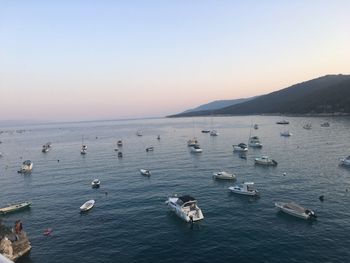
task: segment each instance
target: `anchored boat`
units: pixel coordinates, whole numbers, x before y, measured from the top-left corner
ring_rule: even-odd
[[[94,207],[95,201],[96,200],[90,200],[86,202],[80,207],[80,211],[82,212],[85,212],[90,210]]]
[[[259,165],[272,166],[277,166],[278,163],[275,160],[271,159],[267,156],[261,156],[263,157],[259,157],[255,158],[255,164]]]
[[[17,204],[13,204],[3,208],[0,208],[0,214],[5,214],[14,212],[28,208],[30,208],[30,207],[32,203],[27,201],[22,203]]]
[[[237,185],[236,185],[229,187],[229,190],[234,193],[239,194],[252,196],[256,196],[260,194],[259,193],[255,188],[254,182],[244,182],[241,186]]]
[[[183,195],[185,196],[175,197],[169,197],[167,201],[165,203],[168,205],[170,209],[176,213],[176,215],[187,222],[193,222],[201,220],[204,218],[203,214],[201,210],[197,205],[197,200],[191,196],[187,195]]]
[[[236,179],[236,175],[229,173],[225,171],[221,171],[219,172],[213,173],[213,177],[214,179],[225,180],[234,180]]]
[[[317,217],[314,211],[307,209],[293,202],[287,203],[279,202],[275,202],[275,206],[281,211],[293,216],[304,219],[313,219],[317,218]]]

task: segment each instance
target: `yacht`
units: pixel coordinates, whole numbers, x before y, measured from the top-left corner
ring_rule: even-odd
[[[191,152],[196,153],[201,153],[203,151],[200,147],[199,144],[195,144],[197,145],[194,145],[190,147],[191,151]]]
[[[18,172],[19,173],[30,173],[32,171],[33,167],[33,162],[29,160],[27,160],[23,162],[21,168]]]
[[[90,200],[86,202],[80,207],[80,211],[82,212],[85,212],[90,210],[94,207],[95,201],[96,200]]]
[[[247,152],[248,150],[248,148],[246,144],[244,143],[240,143],[237,145],[233,145],[233,151],[238,152]]]
[[[289,123],[289,121],[283,120],[279,120],[281,121],[277,121],[276,124],[284,125],[288,125]]]
[[[150,170],[144,169],[140,169],[140,173],[143,175],[147,176],[151,176],[151,174]]]
[[[46,144],[44,146],[43,144],[42,151],[43,153],[47,153],[50,149]]]
[[[87,145],[82,145],[81,150],[81,154],[83,154],[83,155],[87,153]]]
[[[249,139],[248,145],[251,147],[256,148],[262,148],[262,146],[263,146],[258,137],[259,136],[251,136]]]
[[[210,136],[218,136],[218,134],[216,130],[212,130],[211,132],[210,130]]]
[[[279,202],[275,202],[275,206],[281,211],[293,216],[304,219],[313,219],[317,218],[317,217],[314,211],[307,209],[306,209],[299,205],[293,202],[287,203]]]
[[[283,131],[285,132],[281,132],[280,135],[281,136],[285,137],[289,137],[292,136],[292,133],[288,131]]]
[[[175,197],[169,197],[166,203],[172,211],[174,211],[179,217],[187,222],[193,222],[201,220],[204,218],[203,214],[201,210],[197,205],[197,203],[196,199],[188,195],[183,195],[185,196]]]
[[[272,166],[277,166],[278,163],[275,160],[271,159],[267,156],[261,156],[263,157],[259,157],[255,158],[255,164],[259,165]]]
[[[122,140],[118,140],[117,142],[117,146],[122,147],[123,145],[123,144]]]
[[[330,126],[329,122],[325,122],[321,124],[321,127],[330,127]]]
[[[341,166],[345,166],[350,167],[350,156],[347,157],[340,160],[340,164]]]
[[[307,130],[310,130],[312,127],[311,123],[308,123],[304,125],[303,128]]]
[[[229,190],[234,193],[239,194],[252,196],[256,196],[259,195],[259,192],[255,189],[254,182],[245,182],[240,186],[237,185],[229,187]]]
[[[194,146],[198,144],[198,141],[196,137],[193,138],[187,141],[187,145],[190,147]]]
[[[213,177],[214,179],[225,180],[234,180],[236,179],[236,175],[229,173],[225,171],[219,171],[221,172],[217,172],[213,173]]]
[[[99,179],[94,179],[91,184],[92,188],[99,188],[101,183]]]

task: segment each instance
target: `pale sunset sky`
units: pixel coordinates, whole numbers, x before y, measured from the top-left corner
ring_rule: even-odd
[[[36,1],[25,0],[0,0],[0,120],[32,120],[65,121],[109,119],[162,116],[179,112],[214,100],[233,99],[258,95],[281,89],[296,83],[329,74],[350,74],[350,1],[346,0],[245,1],[203,0],[130,0],[102,1],[76,0]]]

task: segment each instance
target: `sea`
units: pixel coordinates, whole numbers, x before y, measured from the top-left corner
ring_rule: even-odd
[[[4,224],[12,226],[16,220],[20,219],[32,245],[30,254],[20,259],[18,263],[59,263],[82,262],[86,263],[143,262],[313,262],[350,262],[350,169],[339,166],[339,160],[350,155],[350,117],[235,116],[231,117],[164,118],[154,119],[13,125],[0,126],[0,151],[3,155],[0,159],[0,208],[12,203],[31,201],[33,205],[30,209],[0,217]],[[165,203],[168,197],[175,195],[193,195],[204,214],[204,219],[191,225],[182,220],[169,210]],[[307,221],[279,212],[274,205],[275,201],[286,202],[293,201],[316,212],[317,220]],[[230,193],[227,187],[252,180],[261,194],[259,199]],[[232,145],[248,141],[249,135],[257,135],[263,144],[262,149],[249,149],[245,159],[233,152]],[[213,173],[224,170],[233,173],[238,177],[236,182],[217,181],[212,178]],[[254,165],[254,158],[267,155],[279,162],[276,167],[263,167]],[[196,154],[190,152],[187,141],[196,136],[204,152]],[[33,173],[26,175],[17,173],[25,159],[34,162]],[[95,208],[81,215],[79,208],[85,201],[95,199]],[[215,129],[220,134],[215,137],[202,133],[201,129]],[[117,158],[117,140],[123,140],[122,158]],[[52,149],[47,154],[41,151],[43,143],[52,142]],[[94,178],[101,179],[100,189],[93,189],[90,184]],[[141,175],[139,169],[149,169],[153,175],[146,177]],[[86,155],[80,155],[82,142],[88,146]],[[288,130],[292,133],[291,137],[281,137],[280,132]],[[276,121],[287,119],[290,125],[277,125]],[[54,231],[48,237],[42,233],[49,227]],[[308,130],[301,128],[307,123],[312,123],[312,129]],[[320,127],[322,122],[329,122],[331,127]],[[138,130],[142,131],[143,136],[135,136]],[[146,148],[152,146],[154,151],[146,152]],[[255,123],[260,127],[256,130],[252,128]],[[325,201],[318,200],[322,194]]]

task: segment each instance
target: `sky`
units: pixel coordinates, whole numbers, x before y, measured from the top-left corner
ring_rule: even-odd
[[[0,0],[0,120],[32,120],[65,121],[116,119],[163,116],[176,113],[219,99],[234,99],[264,94],[307,80],[329,74],[350,74],[350,0],[296,0],[292,1],[228,0],[117,0],[113,1],[67,0],[46,1],[24,0]]]

